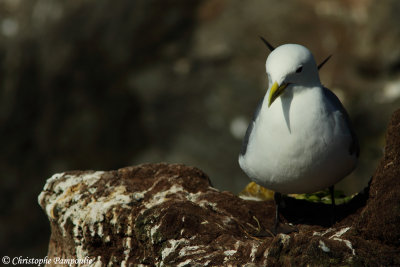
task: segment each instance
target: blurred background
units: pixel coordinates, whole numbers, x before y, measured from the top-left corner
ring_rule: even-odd
[[[385,130],[391,114],[400,103],[400,2],[395,0],[374,1],[370,0],[298,0],[294,1],[260,0],[244,1],[236,0],[176,1],[84,0],[0,0],[0,236],[0,256],[42,257],[46,255],[50,229],[46,216],[37,203],[37,197],[49,177],[56,172],[78,169],[111,170],[147,162],[183,163],[198,167],[207,173],[217,189],[239,192],[249,181],[237,164],[242,138],[258,102],[266,92],[265,60],[269,52],[257,36],[262,35],[275,46],[286,43],[300,43],[312,50],[318,63],[332,53],[332,58],[320,71],[322,82],[339,96],[350,114],[361,143],[361,156],[358,169],[339,186],[349,193],[357,192],[368,182],[383,152]]]

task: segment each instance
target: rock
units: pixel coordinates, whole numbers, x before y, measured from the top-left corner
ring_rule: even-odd
[[[273,204],[253,201],[245,201],[228,192],[220,192],[211,186],[208,177],[198,169],[181,165],[153,164],[146,164],[135,167],[124,168],[117,171],[103,172],[88,171],[84,172],[68,172],[55,175],[48,180],[39,198],[40,204],[47,214],[51,223],[52,231],[48,254],[49,258],[59,257],[83,259],[87,256],[105,264],[110,263],[135,263],[168,265],[181,263],[222,264],[232,262],[255,262],[256,252],[263,242],[249,237],[248,233],[253,232],[258,226],[255,218],[267,218],[269,213],[273,214]],[[263,227],[271,227],[273,220],[263,220]]]
[[[49,259],[61,258],[82,260],[90,259],[92,265],[101,266],[112,264],[130,265],[135,264],[166,266],[199,266],[232,265],[257,266],[263,265],[322,266],[356,265],[365,266],[389,266],[400,265],[400,183],[398,179],[400,167],[400,110],[394,114],[387,133],[387,143],[384,156],[371,181],[370,187],[347,203],[338,207],[338,223],[329,226],[329,206],[286,198],[286,206],[283,212],[283,219],[296,224],[299,233],[271,235],[268,230],[272,228],[275,208],[272,201],[258,201],[242,199],[229,192],[221,192],[211,186],[209,178],[200,169],[177,164],[146,164],[107,172],[93,171],[79,171],[56,174],[48,180],[39,198],[39,202],[51,222],[51,235],[48,254]]]
[[[358,223],[358,228],[362,229],[363,237],[366,239],[378,240],[383,243],[391,246],[400,247],[400,233],[399,229],[400,223],[400,138],[400,110],[397,110],[392,117],[386,136],[386,140],[385,154],[376,171],[372,180],[370,193],[367,205],[361,214],[360,220]]]

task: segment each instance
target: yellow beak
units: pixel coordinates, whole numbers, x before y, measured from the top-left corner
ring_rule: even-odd
[[[286,82],[279,86],[277,82],[274,82],[274,83],[271,88],[268,100],[268,107],[270,107],[273,102],[283,93],[283,91],[287,86]]]

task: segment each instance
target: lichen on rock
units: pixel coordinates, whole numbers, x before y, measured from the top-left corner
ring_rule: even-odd
[[[286,198],[286,205],[282,212],[284,221],[296,224],[299,232],[288,235],[280,234],[273,236],[268,230],[272,228],[275,210],[273,201],[258,201],[242,199],[229,192],[222,192],[212,187],[207,176],[197,168],[176,164],[146,164],[107,172],[93,171],[79,171],[56,174],[49,178],[39,198],[39,203],[48,216],[52,231],[49,246],[48,257],[80,259],[88,257],[94,260],[93,266],[119,265],[196,266],[242,265],[246,266],[283,265],[339,266],[344,265],[376,265],[389,266],[400,265],[400,231],[398,227],[400,223],[400,184],[398,178],[400,167],[400,110],[394,114],[387,136],[387,144],[384,156],[367,190],[347,203],[338,206],[338,223],[330,225],[329,208],[324,204]]]

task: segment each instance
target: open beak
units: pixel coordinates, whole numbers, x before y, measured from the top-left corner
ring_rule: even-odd
[[[275,81],[271,88],[268,100],[268,107],[270,107],[273,102],[282,94],[284,90],[287,86],[289,84],[284,83],[280,85],[276,82]]]

